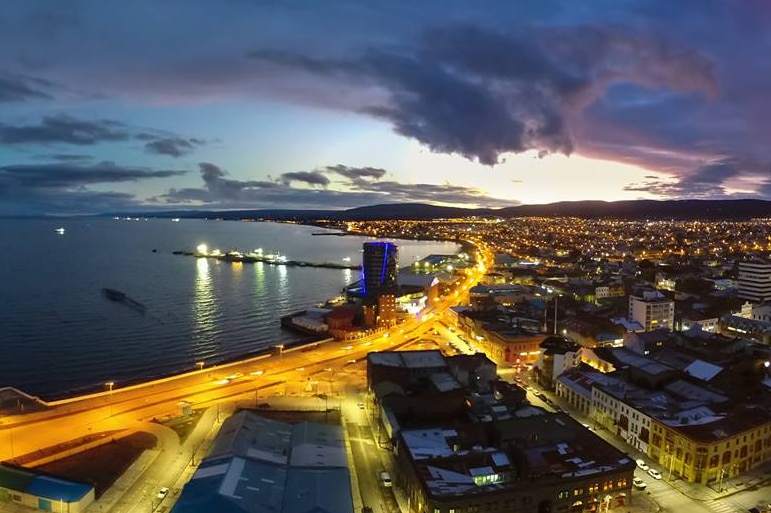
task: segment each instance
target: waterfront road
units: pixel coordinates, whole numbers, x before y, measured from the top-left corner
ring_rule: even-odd
[[[106,384],[105,391],[48,403],[48,407],[40,411],[4,416],[0,419],[0,461],[14,460],[23,456],[27,464],[34,460],[34,452],[42,458],[45,450],[106,432],[110,437],[146,429],[148,421],[180,416],[185,406],[199,409],[233,401],[253,392],[256,404],[261,395],[277,389],[286,394],[298,389],[300,394],[334,388],[335,375],[373,351],[396,350],[422,336],[433,327],[436,316],[465,298],[468,287],[479,280],[486,270],[481,262],[458,282],[456,290],[450,292],[416,318],[412,318],[389,331],[353,341],[326,341],[313,345],[287,349],[216,367],[202,367],[191,372],[136,385],[122,387],[120,383]],[[482,262],[491,262],[490,255],[485,255]]]

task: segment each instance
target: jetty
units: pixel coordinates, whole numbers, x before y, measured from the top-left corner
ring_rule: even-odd
[[[345,263],[319,262],[312,262],[296,260],[290,260],[281,255],[256,252],[243,253],[236,250],[225,252],[221,252],[217,250],[207,251],[173,251],[172,254],[178,255],[193,256],[197,258],[206,258],[219,260],[234,263],[264,263],[272,265],[278,265],[290,267],[305,267],[360,270],[360,265]]]

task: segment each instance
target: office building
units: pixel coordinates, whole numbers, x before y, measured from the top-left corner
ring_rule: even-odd
[[[755,302],[763,302],[771,298],[771,262],[759,259],[739,263],[738,284],[738,298],[745,299]]]
[[[672,330],[674,325],[674,302],[655,290],[643,292],[642,296],[629,295],[629,311],[628,320],[638,324],[642,327],[643,331],[649,331],[662,328]]]
[[[391,290],[396,286],[397,270],[397,248],[395,244],[391,242],[378,241],[380,242],[368,242],[363,244],[363,261],[362,270],[363,296],[376,297],[382,292]]]

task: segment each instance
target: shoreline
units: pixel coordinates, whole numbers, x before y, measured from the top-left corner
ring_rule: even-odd
[[[318,344],[326,340],[323,335],[315,335],[300,334],[296,331],[291,330],[295,336],[288,342],[282,342],[283,336],[262,347],[252,349],[216,359],[207,359],[206,369],[216,368],[250,360],[254,358],[267,356],[277,352],[276,344],[284,343],[284,352],[301,348],[312,349]],[[12,383],[0,384],[0,388],[13,388],[46,404],[63,401],[104,392],[104,382],[100,380],[95,382],[79,384],[63,389],[59,388],[53,391],[47,391],[40,393],[26,391],[24,387],[19,387]],[[126,378],[120,380],[120,388],[126,388],[182,376],[198,370],[193,360],[174,368],[159,369],[155,372],[151,369],[146,373]],[[377,236],[369,233],[359,232],[333,232],[328,235],[343,236],[368,237],[379,239],[385,239],[411,241],[425,241],[441,243],[450,242],[460,246],[453,253],[466,250],[466,246],[463,242],[449,238],[397,236],[392,234],[388,236]],[[308,226],[334,230],[314,223],[296,223]],[[275,316],[272,322],[280,324],[281,316]],[[56,387],[55,383],[51,383],[52,389]]]
[[[60,394],[43,394],[37,395],[31,394],[20,388],[9,385],[0,387],[1,388],[12,388],[24,394],[37,399],[47,404],[70,400],[80,397],[93,395],[104,392],[104,383],[100,382],[64,391]],[[253,359],[277,354],[276,343],[265,348],[228,357],[221,360],[213,360],[204,369],[210,371],[215,368],[248,361]],[[128,388],[164,380],[173,379],[194,372],[199,372],[194,362],[191,369],[183,369],[155,375],[148,375],[131,380],[121,382],[124,386],[114,388],[114,392],[124,388]],[[327,341],[329,337],[317,337],[308,336],[304,338],[284,344],[283,353],[303,347],[314,348],[317,344]]]

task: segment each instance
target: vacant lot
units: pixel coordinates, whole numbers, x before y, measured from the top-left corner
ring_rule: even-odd
[[[156,444],[156,439],[153,435],[146,433],[137,433],[121,438],[93,449],[50,463],[37,467],[37,470],[70,479],[89,482],[95,486],[96,496],[100,497],[129,467],[145,450],[154,448]]]

